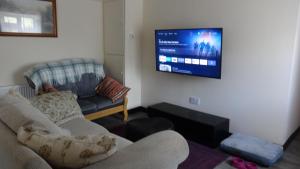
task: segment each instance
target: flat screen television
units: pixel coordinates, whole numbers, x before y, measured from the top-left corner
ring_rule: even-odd
[[[157,30],[155,31],[156,61],[156,71],[175,73],[183,74],[206,77],[221,79],[222,51],[222,42],[223,28],[199,28],[197,29],[179,29]]]

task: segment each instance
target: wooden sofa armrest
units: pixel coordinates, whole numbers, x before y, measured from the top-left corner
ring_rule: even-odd
[[[124,120],[125,122],[128,121],[128,111],[127,107],[128,103],[128,98],[129,97],[125,96],[123,105],[124,107],[123,114],[124,112]]]

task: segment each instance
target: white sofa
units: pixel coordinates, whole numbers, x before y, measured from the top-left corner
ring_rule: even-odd
[[[177,133],[173,131],[165,131],[154,134],[134,143],[124,138],[118,136],[111,133],[103,127],[99,125],[82,118],[76,118],[59,126],[65,129],[70,130],[71,134],[76,136],[80,135],[95,134],[103,134],[105,133],[116,138],[118,147],[117,152],[108,158],[85,168],[86,169],[176,169],[180,163],[181,163],[187,158],[189,151],[188,145],[185,139]],[[1,168],[10,169],[52,169],[52,167],[43,159],[33,151],[19,143],[17,140],[16,134],[0,118],[0,159]],[[0,103],[0,116],[1,118],[1,105]],[[28,108],[24,109],[28,111]]]

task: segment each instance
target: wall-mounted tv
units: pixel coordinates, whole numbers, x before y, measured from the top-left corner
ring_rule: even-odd
[[[197,29],[179,29],[157,30],[155,31],[156,57],[156,71],[175,73],[206,77],[215,78],[221,79],[222,49],[222,42],[223,28],[199,28]]]

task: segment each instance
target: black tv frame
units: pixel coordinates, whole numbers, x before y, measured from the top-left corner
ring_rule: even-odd
[[[156,71],[159,72],[172,74],[176,74],[190,76],[198,77],[202,77],[214,79],[218,79],[221,80],[222,78],[222,67],[223,49],[223,28],[221,27],[209,27],[205,28],[181,28],[163,29],[156,29],[155,32],[155,50],[155,57]],[[214,77],[202,75],[189,74],[183,73],[173,72],[169,72],[159,71],[157,64],[157,46],[156,41],[157,43],[157,37],[156,35],[158,31],[167,31],[172,30],[170,31],[179,30],[200,30],[202,29],[220,29],[221,31],[221,49],[220,68],[220,76],[218,77]]]

